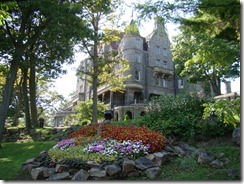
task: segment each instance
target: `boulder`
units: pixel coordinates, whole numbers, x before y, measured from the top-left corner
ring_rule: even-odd
[[[89,174],[87,173],[88,172],[82,169],[80,170],[73,176],[71,180],[87,180],[89,176]]]
[[[141,157],[135,160],[136,168],[137,168],[141,170],[145,170],[152,167],[156,167],[157,165],[147,158],[145,157]]]
[[[40,180],[45,178],[43,173],[45,173],[43,172],[49,170],[49,168],[47,167],[37,167],[39,168],[35,168],[31,170],[31,175],[34,181],[35,180]]]
[[[49,177],[53,174],[55,173],[55,168],[49,168],[43,171],[43,175],[45,178]]]
[[[215,160],[214,154],[213,156],[211,153],[203,151],[202,150],[199,154],[198,159],[198,163],[203,164],[209,164],[213,161]]]
[[[168,152],[162,151],[164,152],[157,152],[153,154],[155,157],[153,161],[153,162],[159,166],[163,165],[165,163],[170,160],[170,154]]]
[[[109,176],[114,176],[118,174],[122,171],[121,166],[117,164],[109,164],[111,165],[107,165],[104,167],[106,172]]]
[[[224,163],[220,161],[217,159],[213,161],[212,161],[210,165],[216,168],[220,168],[224,166]]]
[[[127,158],[125,158],[122,164],[122,171],[123,175],[126,175],[131,172],[135,171],[135,161],[131,160],[130,160]]]
[[[106,175],[106,171],[100,168],[94,167],[92,168],[88,171],[88,172],[90,176],[95,177],[105,177]]]
[[[55,172],[61,172],[68,171],[70,168],[70,166],[65,164],[57,164],[55,168]]]
[[[70,174],[67,172],[63,172],[61,173],[57,173],[52,175],[47,179],[45,180],[70,180]]]
[[[160,173],[160,168],[158,167],[154,167],[152,168],[146,169],[145,172],[146,176],[150,179],[155,179]]]

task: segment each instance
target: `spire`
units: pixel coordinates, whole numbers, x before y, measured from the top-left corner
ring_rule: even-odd
[[[165,29],[165,24],[164,26],[165,21],[163,17],[157,16],[155,19],[155,29]]]
[[[134,20],[132,19],[129,25],[125,27],[125,34],[128,35],[140,35],[139,32],[139,30]]]

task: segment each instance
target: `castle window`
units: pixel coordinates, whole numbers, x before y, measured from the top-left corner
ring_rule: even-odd
[[[165,48],[163,48],[163,55],[166,56],[167,56],[167,49]]]
[[[166,79],[163,79],[163,87],[167,88],[165,87],[167,87],[167,83]]]
[[[160,47],[158,46],[156,46],[156,53],[159,54],[160,54]]]
[[[155,78],[155,82],[156,86],[159,86],[159,78]]]
[[[160,65],[160,60],[158,59],[156,59],[156,66],[159,67]]]
[[[135,61],[137,62],[141,62],[141,54],[137,52],[135,54]]]
[[[180,89],[184,88],[183,79],[178,79],[178,88]]]
[[[135,72],[135,80],[140,81],[140,73],[137,69]]]
[[[135,45],[136,43],[136,48],[140,48],[140,39],[136,39]]]
[[[163,68],[167,69],[167,61],[163,61]]]

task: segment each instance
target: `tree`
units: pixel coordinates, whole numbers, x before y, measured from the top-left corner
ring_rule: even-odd
[[[2,24],[0,28],[0,38],[5,40],[0,43],[1,55],[4,59],[4,63],[8,66],[8,73],[6,77],[6,82],[4,88],[3,96],[0,109],[0,144],[2,139],[5,122],[11,99],[14,83],[17,77],[17,72],[20,67],[29,69],[34,58],[35,62],[35,66],[44,76],[55,77],[60,73],[62,64],[65,62],[72,62],[73,51],[73,47],[77,42],[82,34],[82,30],[85,27],[80,20],[82,14],[81,11],[82,9],[73,4],[68,1],[54,1],[43,0],[41,1],[17,1],[11,2],[11,6],[6,1],[6,5],[1,3],[1,11],[7,12],[3,19],[1,17]],[[74,26],[71,30],[69,27],[70,25]],[[77,14],[81,15],[78,18]]]
[[[223,81],[230,77],[234,78],[239,77],[240,73],[239,69],[240,65],[240,1],[236,0],[217,0],[213,1],[209,0],[190,0],[188,1],[179,1],[172,3],[167,3],[164,1],[159,1],[147,4],[140,4],[136,6],[141,13],[141,17],[150,16],[161,16],[168,20],[180,23],[180,28],[181,34],[175,38],[173,48],[173,59],[176,63],[176,68],[177,74],[187,78],[191,82],[201,82],[209,86],[206,88],[211,88],[215,95],[220,95],[220,81]]]
[[[115,67],[120,63],[123,69],[126,64],[126,61],[119,58],[116,53],[108,51],[105,54],[103,48],[105,42],[111,43],[109,42],[114,41],[119,37],[116,31],[107,30],[101,31],[102,27],[105,25],[102,23],[108,21],[107,18],[111,18],[111,16],[115,9],[118,5],[118,1],[113,1],[107,0],[103,1],[99,0],[93,0],[88,2],[84,3],[83,12],[85,12],[84,20],[88,26],[90,30],[89,31],[89,36],[83,39],[81,45],[81,49],[86,52],[89,56],[90,65],[86,66],[87,69],[82,69],[78,72],[82,75],[83,74],[89,75],[90,79],[90,83],[92,86],[93,97],[92,95],[93,104],[92,123],[96,124],[98,120],[97,109],[98,101],[97,92],[98,86],[104,84],[105,80],[108,84],[110,80],[111,81],[110,85],[119,86],[115,83],[119,83],[122,85],[121,80],[114,81],[115,77],[121,79],[125,76],[122,76],[117,73],[116,74],[113,72]]]
[[[82,121],[87,120],[91,122],[92,120],[92,111],[93,101],[90,99],[86,101],[82,101],[78,102],[77,106],[75,106],[75,108],[76,114],[72,115],[71,115],[75,120],[75,122],[82,123]],[[98,119],[103,119],[104,117],[104,111],[108,109],[102,102],[98,101],[98,107],[97,105],[98,115]]]
[[[177,41],[177,44],[173,45],[172,54],[173,52],[173,59],[175,63],[176,71],[177,74],[188,79],[188,81],[194,83],[199,82],[207,84],[209,88],[208,92],[212,90],[215,95],[220,95],[220,85],[221,79],[223,79],[225,75],[232,71],[238,61],[238,56],[240,52],[239,46],[232,42],[228,42],[222,39],[214,38],[209,37],[206,33],[196,34],[189,32],[185,32],[180,36],[176,37]]]

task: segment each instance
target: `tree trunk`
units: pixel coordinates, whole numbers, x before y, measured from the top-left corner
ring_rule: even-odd
[[[1,142],[2,144],[4,130],[5,122],[10,103],[11,103],[11,97],[14,85],[15,80],[16,80],[18,68],[19,63],[20,59],[19,56],[21,56],[17,54],[13,56],[17,58],[14,58],[10,65],[10,70],[7,77],[5,85],[4,90],[1,107],[0,108],[0,149],[1,147]]]
[[[220,81],[219,77],[217,80],[215,75],[213,72],[212,76],[211,81],[210,80],[211,84],[212,90],[214,94],[214,96],[222,95],[221,94]]]
[[[15,113],[12,125],[15,126],[19,125],[18,124],[18,121],[21,107],[22,103],[22,95],[23,97],[22,88],[22,78],[23,80],[22,76],[21,79],[19,83],[18,85],[17,83],[18,88],[17,86],[18,90],[18,100]]]
[[[98,123],[97,103],[98,99],[97,94],[98,76],[98,42],[96,38],[98,38],[98,24],[99,20],[98,19],[94,19],[93,22],[94,30],[94,34],[95,40],[94,38],[93,57],[93,70],[94,70],[92,82],[93,98],[93,109],[92,120],[92,124],[94,124]]]
[[[26,126],[27,130],[30,130],[32,128],[31,125],[30,112],[29,105],[28,90],[27,85],[28,69],[23,69],[23,92],[25,112],[25,116]]]
[[[30,98],[31,114],[31,118],[33,127],[38,127],[37,113],[36,102],[36,81],[35,83],[36,78],[35,63],[34,61],[31,62],[30,75],[29,84],[30,86],[29,90],[30,94]]]

